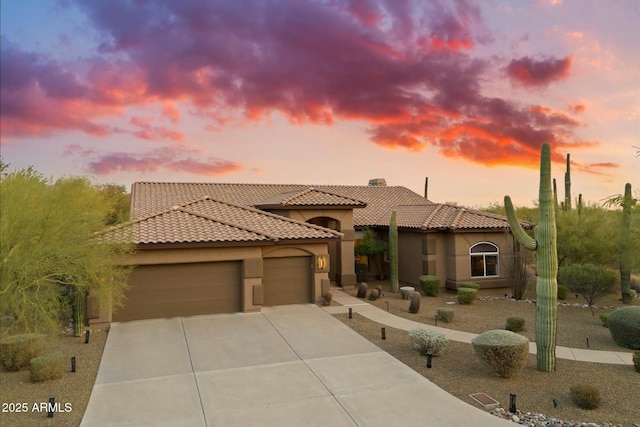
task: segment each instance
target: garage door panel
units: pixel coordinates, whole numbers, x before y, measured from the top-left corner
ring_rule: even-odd
[[[237,312],[241,310],[241,262],[219,262],[137,266],[132,272],[129,279],[130,286],[126,293],[125,307],[114,314],[114,321],[119,321],[219,313]]]
[[[264,274],[263,278],[264,292],[264,303],[268,306],[290,304],[307,303],[312,302],[312,293],[311,280],[312,276],[311,261],[311,257],[289,257],[285,258],[268,258],[264,260]]]

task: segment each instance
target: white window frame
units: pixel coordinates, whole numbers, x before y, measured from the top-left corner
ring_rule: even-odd
[[[500,263],[499,248],[496,244],[486,241],[482,242],[478,242],[471,246],[469,250],[469,258],[471,270],[469,275],[473,278],[492,277],[500,277]],[[483,275],[474,275],[473,266],[473,258],[478,256],[482,256],[483,268]],[[496,274],[487,275],[487,256],[496,256]],[[473,248],[480,245],[489,245],[495,248],[495,251],[491,252],[486,251],[484,252],[473,252]]]

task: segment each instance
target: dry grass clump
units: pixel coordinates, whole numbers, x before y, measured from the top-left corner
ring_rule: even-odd
[[[588,410],[597,408],[601,402],[601,398],[599,390],[593,386],[585,384],[579,384],[571,387],[570,390],[571,394],[574,400],[579,407]]]

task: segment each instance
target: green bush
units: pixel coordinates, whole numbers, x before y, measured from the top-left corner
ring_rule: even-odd
[[[458,288],[469,288],[473,289],[478,290],[480,289],[480,285],[474,282],[463,282],[459,284]]]
[[[560,300],[565,300],[567,296],[568,292],[568,288],[566,286],[562,285],[558,285],[557,288],[557,299]]]
[[[57,379],[62,377],[64,374],[64,363],[62,353],[45,355],[31,359],[30,364],[30,377],[32,382],[39,382]]]
[[[604,312],[599,314],[599,317],[603,326],[608,328],[608,317],[610,313],[608,312]]]
[[[598,389],[592,386],[584,384],[581,384],[570,387],[570,391],[573,399],[581,409],[593,409],[597,408],[600,404],[601,400],[600,393]]]
[[[425,295],[434,297],[438,296],[440,285],[440,279],[438,276],[430,275],[424,275],[419,278],[421,287]]]
[[[525,319],[521,317],[515,316],[513,317],[509,317],[506,322],[506,330],[514,332],[519,332],[524,330],[525,323]]]
[[[447,307],[441,307],[437,308],[437,318],[443,320],[448,323],[452,321],[454,316],[454,312],[453,308]]]
[[[0,360],[5,370],[10,371],[16,371],[28,366],[31,359],[38,356],[43,352],[45,345],[45,335],[30,333],[25,334],[9,336],[0,340]]]
[[[574,293],[582,295],[591,308],[597,299],[601,296],[615,292],[616,284],[618,284],[619,274],[612,270],[598,265],[586,264],[583,265],[577,264],[559,267],[557,279],[559,283],[566,286]]]
[[[457,292],[457,299],[460,304],[467,305],[472,304],[476,297],[478,292],[476,289],[468,288],[459,288]]]
[[[502,377],[509,378],[521,371],[527,362],[529,347],[529,340],[525,337],[510,331],[502,330],[492,330],[479,335],[473,338],[471,342],[475,353],[481,360],[487,363]]]
[[[640,351],[637,351],[633,353],[633,358],[632,356],[634,367],[636,372],[640,373]]]
[[[609,329],[615,342],[621,346],[633,349],[640,349],[640,306],[629,306],[619,308],[610,313],[607,320]]]
[[[422,355],[431,354],[437,356],[443,353],[448,344],[448,339],[441,333],[433,331],[429,331],[424,329],[414,329],[407,332],[412,344],[415,349],[419,350]]]

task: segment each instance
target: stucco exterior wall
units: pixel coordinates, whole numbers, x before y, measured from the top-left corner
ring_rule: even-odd
[[[153,249],[140,249],[126,259],[121,261],[121,265],[147,265],[227,261],[243,261],[242,296],[242,310],[246,312],[259,311],[262,307],[262,301],[260,301],[263,271],[263,259],[274,257],[285,257],[308,256],[313,264],[308,267],[313,268],[312,279],[313,296],[315,301],[322,301],[322,280],[328,280],[329,262],[328,244],[324,242],[317,243],[298,243],[264,246],[187,248]],[[96,327],[110,323],[112,318],[111,310],[104,310],[89,320],[90,326]],[[317,256],[325,256],[326,263],[323,269],[319,270],[315,264]]]
[[[472,281],[477,283],[483,288],[492,288],[507,287],[510,285],[506,268],[504,264],[512,255],[513,248],[511,235],[500,231],[498,232],[471,232],[449,233],[449,241],[447,245],[447,267],[448,272],[446,282],[447,288],[456,290],[459,282]],[[470,248],[474,245],[482,242],[488,242],[498,246],[499,253],[498,260],[498,267],[499,275],[490,277],[472,277],[471,273]]]

